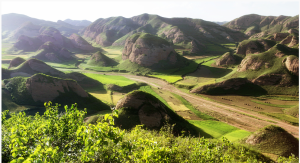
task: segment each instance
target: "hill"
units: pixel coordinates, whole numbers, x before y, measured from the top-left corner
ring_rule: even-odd
[[[156,35],[169,41],[177,45],[178,53],[193,54],[200,54],[207,52],[216,53],[220,52],[213,47],[218,47],[222,52],[226,52],[227,49],[218,44],[240,41],[246,38],[242,33],[231,30],[212,22],[205,21],[200,19],[180,18],[165,18],[157,15],[143,14],[130,18],[118,17],[114,17],[103,19],[101,18],[95,21],[87,27],[85,29],[82,33],[84,37],[102,46],[124,46],[127,38],[136,33],[140,32],[149,33],[153,35]]]
[[[43,106],[45,102],[51,101],[54,103],[59,103],[63,106],[72,103],[78,103],[79,108],[83,109],[84,108],[89,108],[89,115],[102,110],[110,110],[110,107],[86,92],[84,90],[75,80],[58,78],[59,77],[54,77],[39,73],[29,77],[16,77],[9,79],[4,79],[5,89],[10,92],[11,96],[11,100],[17,104],[26,105]]]
[[[42,27],[39,31],[39,35],[35,37],[30,37],[23,35],[21,35],[11,49],[8,50],[10,53],[19,52],[20,50],[24,52],[30,52],[38,50],[43,44],[47,42],[51,42],[58,47],[67,49],[68,50],[74,52],[90,52],[95,50],[93,46],[88,43],[82,38],[79,36],[75,34],[71,35],[70,38],[68,38],[62,35],[59,30],[56,29],[51,27]]]
[[[233,30],[242,32],[246,34],[246,35],[250,37],[251,36],[258,38],[260,38],[267,35],[282,32],[286,32],[290,29],[294,28],[298,29],[299,27],[299,15],[293,17],[287,16],[282,16],[282,15],[277,17],[275,16],[263,16],[255,14],[251,14],[249,15],[245,15],[231,21],[222,26],[227,27]]]
[[[258,149],[263,153],[267,153],[288,157],[292,155],[290,154],[294,154],[297,158],[299,155],[299,148],[298,143],[299,145],[299,140],[280,127],[273,125],[269,125],[257,131],[248,137],[245,142],[251,146]]]
[[[3,14],[2,17],[2,33],[6,33],[2,39],[6,38],[6,37],[15,33],[18,28],[22,27],[23,24],[29,22],[36,26],[46,26],[55,28],[59,30],[63,35],[67,37],[71,35],[73,33],[78,33],[81,29],[85,28],[83,27],[71,25],[62,24],[58,22],[47,21],[30,17],[25,15],[13,13],[9,13],[11,14]]]
[[[167,123],[172,124],[176,124],[174,128],[174,133],[181,133],[181,131],[189,131],[193,135],[197,135],[198,132],[195,126],[194,126],[174,112],[158,99],[152,95],[142,91],[133,91],[118,101],[118,102],[115,108],[117,110],[119,110],[119,117],[115,119],[115,125],[125,129],[129,129],[133,128],[137,125],[143,124],[146,128],[151,129],[159,129]]]
[[[188,61],[184,58],[178,54],[176,52],[173,47],[172,43],[171,43],[164,39],[154,35],[146,33],[136,33],[128,38],[126,41],[125,46],[122,53],[122,60],[129,60],[133,63],[135,63],[141,66],[153,69],[164,69],[180,67],[184,67]]]
[[[77,26],[85,27],[91,24],[93,22],[86,20],[75,20],[67,19],[63,21],[65,22],[72,25]]]
[[[94,53],[90,59],[87,63],[88,65],[97,66],[104,67],[111,66],[115,66],[119,63],[114,60],[101,53],[99,50],[98,52]]]

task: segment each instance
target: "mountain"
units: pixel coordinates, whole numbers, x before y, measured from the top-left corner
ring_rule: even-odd
[[[113,17],[105,19],[101,18],[95,21],[87,27],[85,29],[83,32],[83,36],[90,39],[98,44],[102,46],[124,46],[127,38],[136,33],[141,32],[153,34],[165,39],[181,47],[181,49],[186,49],[189,54],[194,52],[190,52],[194,47],[200,49],[203,53],[207,50],[211,50],[210,47],[215,44],[235,42],[240,41],[246,38],[244,34],[240,32],[234,31],[227,28],[219,25],[215,23],[206,21],[200,19],[180,18],[164,18],[157,15],[143,14],[131,18],[117,17]],[[197,44],[192,44],[191,42],[195,43]]]
[[[18,28],[22,28],[23,25],[29,22],[34,25],[42,27],[43,26],[52,27],[58,29],[63,35],[68,37],[69,36],[73,33],[78,33],[81,29],[85,28],[81,26],[76,26],[66,23],[62,21],[55,22],[42,20],[40,19],[33,18],[25,15],[19,14],[12,13],[8,14],[3,14],[2,17],[2,33],[5,33],[3,39],[9,36],[10,35],[12,35],[18,31]]]
[[[11,52],[23,50],[24,52],[28,51],[32,51],[41,50],[45,48],[46,44],[53,45],[52,47],[56,46],[55,47],[56,51],[60,50],[62,48],[66,49],[73,52],[83,51],[84,52],[91,52],[95,50],[95,48],[86,41],[83,38],[76,34],[71,35],[70,38],[68,38],[64,36],[56,29],[52,27],[41,27],[39,31],[39,35],[35,37],[30,37],[23,35],[20,36],[17,41],[9,51]],[[45,47],[41,47],[44,43]]]
[[[80,26],[84,27],[88,26],[93,22],[86,20],[75,20],[67,19],[63,21],[65,22],[72,25],[76,26]]]
[[[219,25],[222,25],[228,23],[230,21],[224,21],[220,22],[213,22]]]
[[[263,16],[255,14],[251,14],[249,15],[245,15],[231,21],[223,25],[225,27],[229,28],[233,30],[242,32],[246,34],[246,35],[250,37],[250,36],[258,38],[271,34],[282,32],[286,32],[290,29],[294,28],[298,29],[299,27],[299,15],[293,16],[295,17],[287,16],[282,16],[282,15],[277,17],[275,16]]]

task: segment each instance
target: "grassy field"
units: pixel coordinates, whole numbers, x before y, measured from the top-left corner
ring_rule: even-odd
[[[86,73],[83,74],[85,75],[96,80],[97,80],[103,84],[114,84],[120,86],[126,86],[136,83],[136,82],[129,79],[125,77],[121,76],[104,75],[100,74]]]
[[[276,107],[283,108],[290,108],[296,106],[294,105],[280,105],[276,104],[266,103],[261,101],[251,100],[252,102],[264,105]]]
[[[236,141],[240,139],[242,139],[251,134],[252,133],[244,130],[241,130],[235,127],[219,121],[215,121],[211,120],[200,121],[190,120],[189,122],[193,124],[205,132],[212,136],[216,139],[219,139],[223,137],[227,137],[230,141]]]
[[[147,75],[149,76],[159,78],[164,80],[170,83],[174,83],[177,82],[177,81],[182,79],[182,77],[178,75]]]
[[[75,63],[78,61],[69,61],[71,62],[60,63],[46,62],[44,62],[52,67],[57,68],[75,69],[77,69],[77,66],[76,68]]]

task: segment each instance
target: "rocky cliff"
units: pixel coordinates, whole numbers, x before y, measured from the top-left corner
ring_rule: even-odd
[[[253,54],[260,53],[266,51],[272,47],[276,44],[275,41],[267,40],[263,39],[259,39],[255,40],[251,39],[253,40],[245,40],[239,43],[238,48],[237,46],[236,54],[244,54],[242,55]]]
[[[233,54],[232,54],[229,52],[226,53],[220,57],[220,58],[216,60],[216,65],[218,66],[231,65],[236,63],[236,59],[234,58]]]

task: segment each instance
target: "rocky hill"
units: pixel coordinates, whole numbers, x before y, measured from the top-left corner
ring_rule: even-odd
[[[231,21],[222,26],[227,27],[233,30],[242,32],[246,34],[246,35],[250,37],[250,36],[258,38],[260,38],[267,35],[282,32],[286,32],[290,29],[294,28],[298,29],[299,27],[299,15],[293,17],[287,16],[282,16],[282,15],[277,17],[275,16],[263,16],[255,14],[251,14],[249,15],[245,15]]]
[[[174,49],[172,43],[171,43],[164,39],[147,33],[136,33],[127,39],[122,54],[122,58],[123,60],[127,60],[127,59],[134,63],[136,63],[144,67],[146,67],[154,69],[169,68],[177,66],[184,66],[185,64],[185,59],[177,54]]]
[[[174,128],[174,132],[179,133],[183,130],[188,131],[193,135],[197,133],[194,126],[190,124],[185,120],[174,112],[163,103],[155,97],[145,92],[141,91],[133,91],[118,101],[116,105],[115,109],[119,110],[119,117],[115,119],[115,125],[125,129],[129,129],[141,124],[145,125],[146,128],[151,129],[159,129],[167,122],[170,124],[176,124]]]
[[[221,57],[216,60],[216,65],[219,66],[224,66],[236,64],[237,60],[236,62],[236,59],[232,53],[228,52],[226,53],[221,56]]]
[[[246,38],[242,33],[234,31],[214,23],[206,21],[200,19],[178,18],[164,18],[157,15],[142,14],[131,18],[117,17],[113,17],[105,19],[99,19],[93,22],[93,23],[84,29],[83,33],[84,37],[86,37],[92,40],[98,44],[102,46],[124,46],[127,38],[136,33],[141,32],[153,34],[166,39],[170,42],[176,44],[183,43],[187,51],[191,50],[191,42],[193,41],[200,45],[199,49],[203,49],[204,45],[209,45],[213,42],[218,43],[225,43],[237,41],[240,41]]]
[[[36,74],[28,78],[18,77],[4,80],[5,85],[5,89],[11,94],[12,101],[18,104],[25,105],[30,105],[43,106],[45,102],[51,101],[54,103],[58,103],[63,105],[78,103],[79,108],[88,108],[90,114],[104,110],[110,110],[109,106],[100,101],[89,94],[74,80],[68,79],[64,79],[50,76],[43,74]]]
[[[90,59],[87,63],[88,65],[97,66],[104,67],[111,66],[115,66],[119,63],[114,60],[101,53],[99,50],[98,52],[94,53]]]
[[[74,47],[78,49],[80,49],[86,51],[93,51],[96,49],[93,46],[80,36],[77,34],[73,33],[69,38],[73,44]]]

